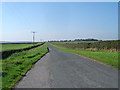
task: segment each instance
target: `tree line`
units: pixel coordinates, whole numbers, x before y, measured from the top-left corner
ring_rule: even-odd
[[[101,40],[90,38],[86,39],[80,39],[68,40],[52,40],[47,42],[69,42],[82,41],[103,41]]]

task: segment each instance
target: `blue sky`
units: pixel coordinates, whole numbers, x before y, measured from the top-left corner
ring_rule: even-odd
[[[2,40],[7,41],[31,41],[32,39],[32,31],[38,32],[36,34],[36,41],[47,40],[60,40],[64,39],[89,38],[93,38],[105,40],[109,40],[118,39],[118,3],[116,2],[67,2],[57,2],[59,3],[51,2],[44,2],[46,3],[40,2],[5,2],[7,3],[2,3],[2,36],[3,36]]]

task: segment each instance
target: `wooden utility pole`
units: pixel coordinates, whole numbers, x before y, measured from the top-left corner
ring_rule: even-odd
[[[32,32],[33,34],[33,45],[35,41],[35,33],[37,32]]]

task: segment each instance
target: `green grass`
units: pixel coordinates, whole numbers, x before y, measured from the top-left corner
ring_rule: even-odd
[[[67,48],[60,46],[51,44],[53,45],[53,46],[59,49],[64,51],[73,53],[88,57],[89,58],[99,61],[103,63],[111,66],[115,68],[117,68],[120,70],[120,68],[118,68],[118,57],[118,52],[110,52],[96,51],[82,50],[78,50]]]
[[[2,73],[2,60],[0,60],[0,74]],[[1,90],[2,86],[2,79],[1,74],[0,76],[0,90]]]
[[[33,44],[3,44],[1,45],[0,43],[0,47],[2,47],[2,50],[0,48],[0,51],[4,51],[12,50],[21,49],[33,46]],[[37,45],[36,43],[35,45]],[[39,42],[39,44],[40,44],[40,43]]]
[[[2,62],[2,71],[3,69],[2,76],[2,88],[9,88],[13,87],[16,82],[20,80],[33,65],[36,62],[44,55],[48,52],[47,45],[45,44],[36,48],[31,49],[27,51],[24,51],[12,54],[11,56],[6,59],[3,59]]]

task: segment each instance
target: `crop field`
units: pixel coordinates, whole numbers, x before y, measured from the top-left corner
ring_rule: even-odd
[[[13,87],[17,81],[19,81],[27,72],[38,60],[48,52],[48,49],[46,44],[44,44],[35,48],[30,49],[30,50],[19,52],[14,53],[9,57],[5,59],[2,59],[2,88],[4,89]],[[19,44],[17,48],[23,48],[31,46],[32,44],[28,45],[25,45],[27,46],[23,45],[22,46],[20,45],[19,47]],[[15,45],[8,45],[12,47]],[[6,45],[3,47],[7,47]],[[7,48],[6,50],[8,50]]]
[[[33,44],[0,44],[0,47],[2,47],[2,51],[6,51],[11,50],[21,49],[33,46]],[[39,42],[38,44],[40,44]],[[37,45],[36,43],[35,45]],[[1,51],[1,50],[0,49],[0,51]]]
[[[113,43],[113,41],[106,42],[102,41],[104,42],[95,42],[91,43],[91,47],[88,43],[79,42],[75,43],[74,41],[74,43],[70,42],[62,42],[64,43],[60,42],[52,42],[51,44],[55,47],[64,51],[74,53],[80,55],[85,56],[89,58],[93,59],[108,65],[112,66],[112,67],[120,69],[120,67],[117,66],[119,66],[118,63],[119,65],[118,60],[118,55],[120,52],[117,51],[119,51],[118,48],[117,43],[119,42],[116,41]],[[101,43],[105,43],[106,44],[101,44]],[[115,42],[116,44],[117,45],[114,45]]]

